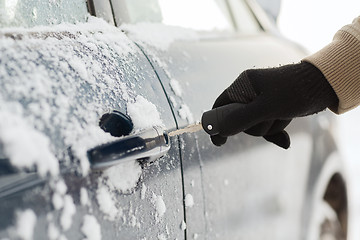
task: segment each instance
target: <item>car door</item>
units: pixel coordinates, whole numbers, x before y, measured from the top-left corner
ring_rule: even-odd
[[[134,128],[128,136],[136,136],[158,124],[164,129],[176,129],[176,123],[162,86],[151,64],[141,50],[118,29],[99,18],[88,16],[88,9],[85,1],[44,2],[43,1],[20,1],[5,5],[3,11],[11,17],[12,22],[0,21],[0,79],[1,83],[0,98],[1,126],[0,143],[0,238],[49,239],[147,239],[184,239],[184,233],[181,227],[184,218],[182,182],[179,145],[176,138],[171,139],[170,148],[165,156],[151,164],[140,164],[134,160],[119,164],[107,171],[93,171],[88,158],[89,150],[124,139],[119,136],[110,136],[114,129],[103,122],[106,117],[113,116],[116,124],[133,124]],[[102,10],[110,9],[110,2],[102,2]],[[53,25],[65,21],[64,25]],[[116,123],[119,115],[122,121]],[[95,3],[91,9],[97,10]],[[139,149],[128,149],[135,152]]]
[[[150,60],[161,80],[171,102],[180,128],[200,120],[203,111],[210,109],[217,96],[244,70],[248,68],[274,66],[300,60],[304,53],[301,49],[265,29],[265,25],[260,25],[261,19],[257,19],[246,2],[237,0],[231,1],[148,1],[146,5],[141,1],[118,1],[114,0],[113,4],[116,21],[120,26],[142,49]],[[292,149],[285,151],[258,138],[254,138],[241,134],[230,138],[220,149],[212,145],[207,134],[201,131],[196,133],[184,134],[180,136],[182,162],[184,181],[187,234],[188,238],[215,239],[287,239],[299,236],[301,223],[301,211],[312,147],[311,127],[311,120],[295,121],[290,128],[292,143]]]

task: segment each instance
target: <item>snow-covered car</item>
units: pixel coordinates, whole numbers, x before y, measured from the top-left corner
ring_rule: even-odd
[[[332,121],[325,112],[308,118],[294,120],[289,129],[292,141],[290,150],[283,150],[260,139],[241,134],[232,137],[220,148],[213,145],[204,131],[173,136],[167,134],[200,120],[202,113],[210,109],[217,96],[246,68],[274,66],[300,60],[305,54],[301,48],[283,38],[255,1],[245,0],[110,0],[74,0],[50,1],[0,0],[0,239],[272,239],[319,239],[320,235],[345,236],[347,229],[347,197],[345,179],[339,155],[331,134]]]

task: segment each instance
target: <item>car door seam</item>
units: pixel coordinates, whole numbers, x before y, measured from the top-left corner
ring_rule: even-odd
[[[176,129],[178,129],[178,124],[177,122],[175,113],[172,107],[171,102],[163,84],[158,73],[157,72],[153,64],[145,52],[140,45],[135,42],[134,43],[140,50],[148,61],[153,70],[156,75],[157,79],[158,79],[161,86],[168,102],[170,108],[176,125]]]
[[[183,207],[184,221],[186,224],[186,214],[185,197],[185,186],[183,162],[182,160],[183,158],[181,148],[181,140],[180,136],[177,136],[178,142],[179,152],[181,172],[182,188],[183,196],[182,200],[183,199],[182,203]],[[184,232],[185,240],[187,240],[187,231],[185,227]]]
[[[185,201],[185,185],[184,174],[181,149],[181,140],[179,136],[177,136],[179,153],[180,163],[181,178],[182,186],[182,197],[183,215],[184,221],[186,224],[186,209],[184,199]],[[153,64],[145,52],[140,45],[135,42],[134,43],[140,50],[146,58],[153,69],[159,81],[167,100],[170,108],[173,115],[174,120],[176,124],[176,128],[178,129],[178,125],[175,114],[170,101],[169,97],[161,80]],[[185,227],[184,232],[184,239],[187,240],[187,231]]]
[[[201,181],[201,185],[203,204],[203,215],[205,219],[205,239],[209,239],[207,238],[208,226],[208,222],[206,214],[207,210],[207,205],[205,193],[204,182],[203,164],[202,158],[200,153],[200,149],[197,135],[195,135],[195,139],[196,147],[198,152],[199,164],[200,173]]]

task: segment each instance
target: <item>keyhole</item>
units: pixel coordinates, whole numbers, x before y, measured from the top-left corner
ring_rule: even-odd
[[[133,124],[129,116],[118,111],[115,110],[110,113],[105,113],[100,119],[99,124],[100,128],[104,130],[105,132],[109,132],[112,136],[117,137],[123,136],[125,135],[129,135],[130,133],[133,129]]]

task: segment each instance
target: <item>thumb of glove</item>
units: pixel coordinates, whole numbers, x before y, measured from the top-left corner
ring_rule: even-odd
[[[288,149],[290,146],[290,138],[288,134],[285,130],[283,130],[273,135],[269,135],[263,136],[268,142],[271,142],[280,147],[284,149]]]

